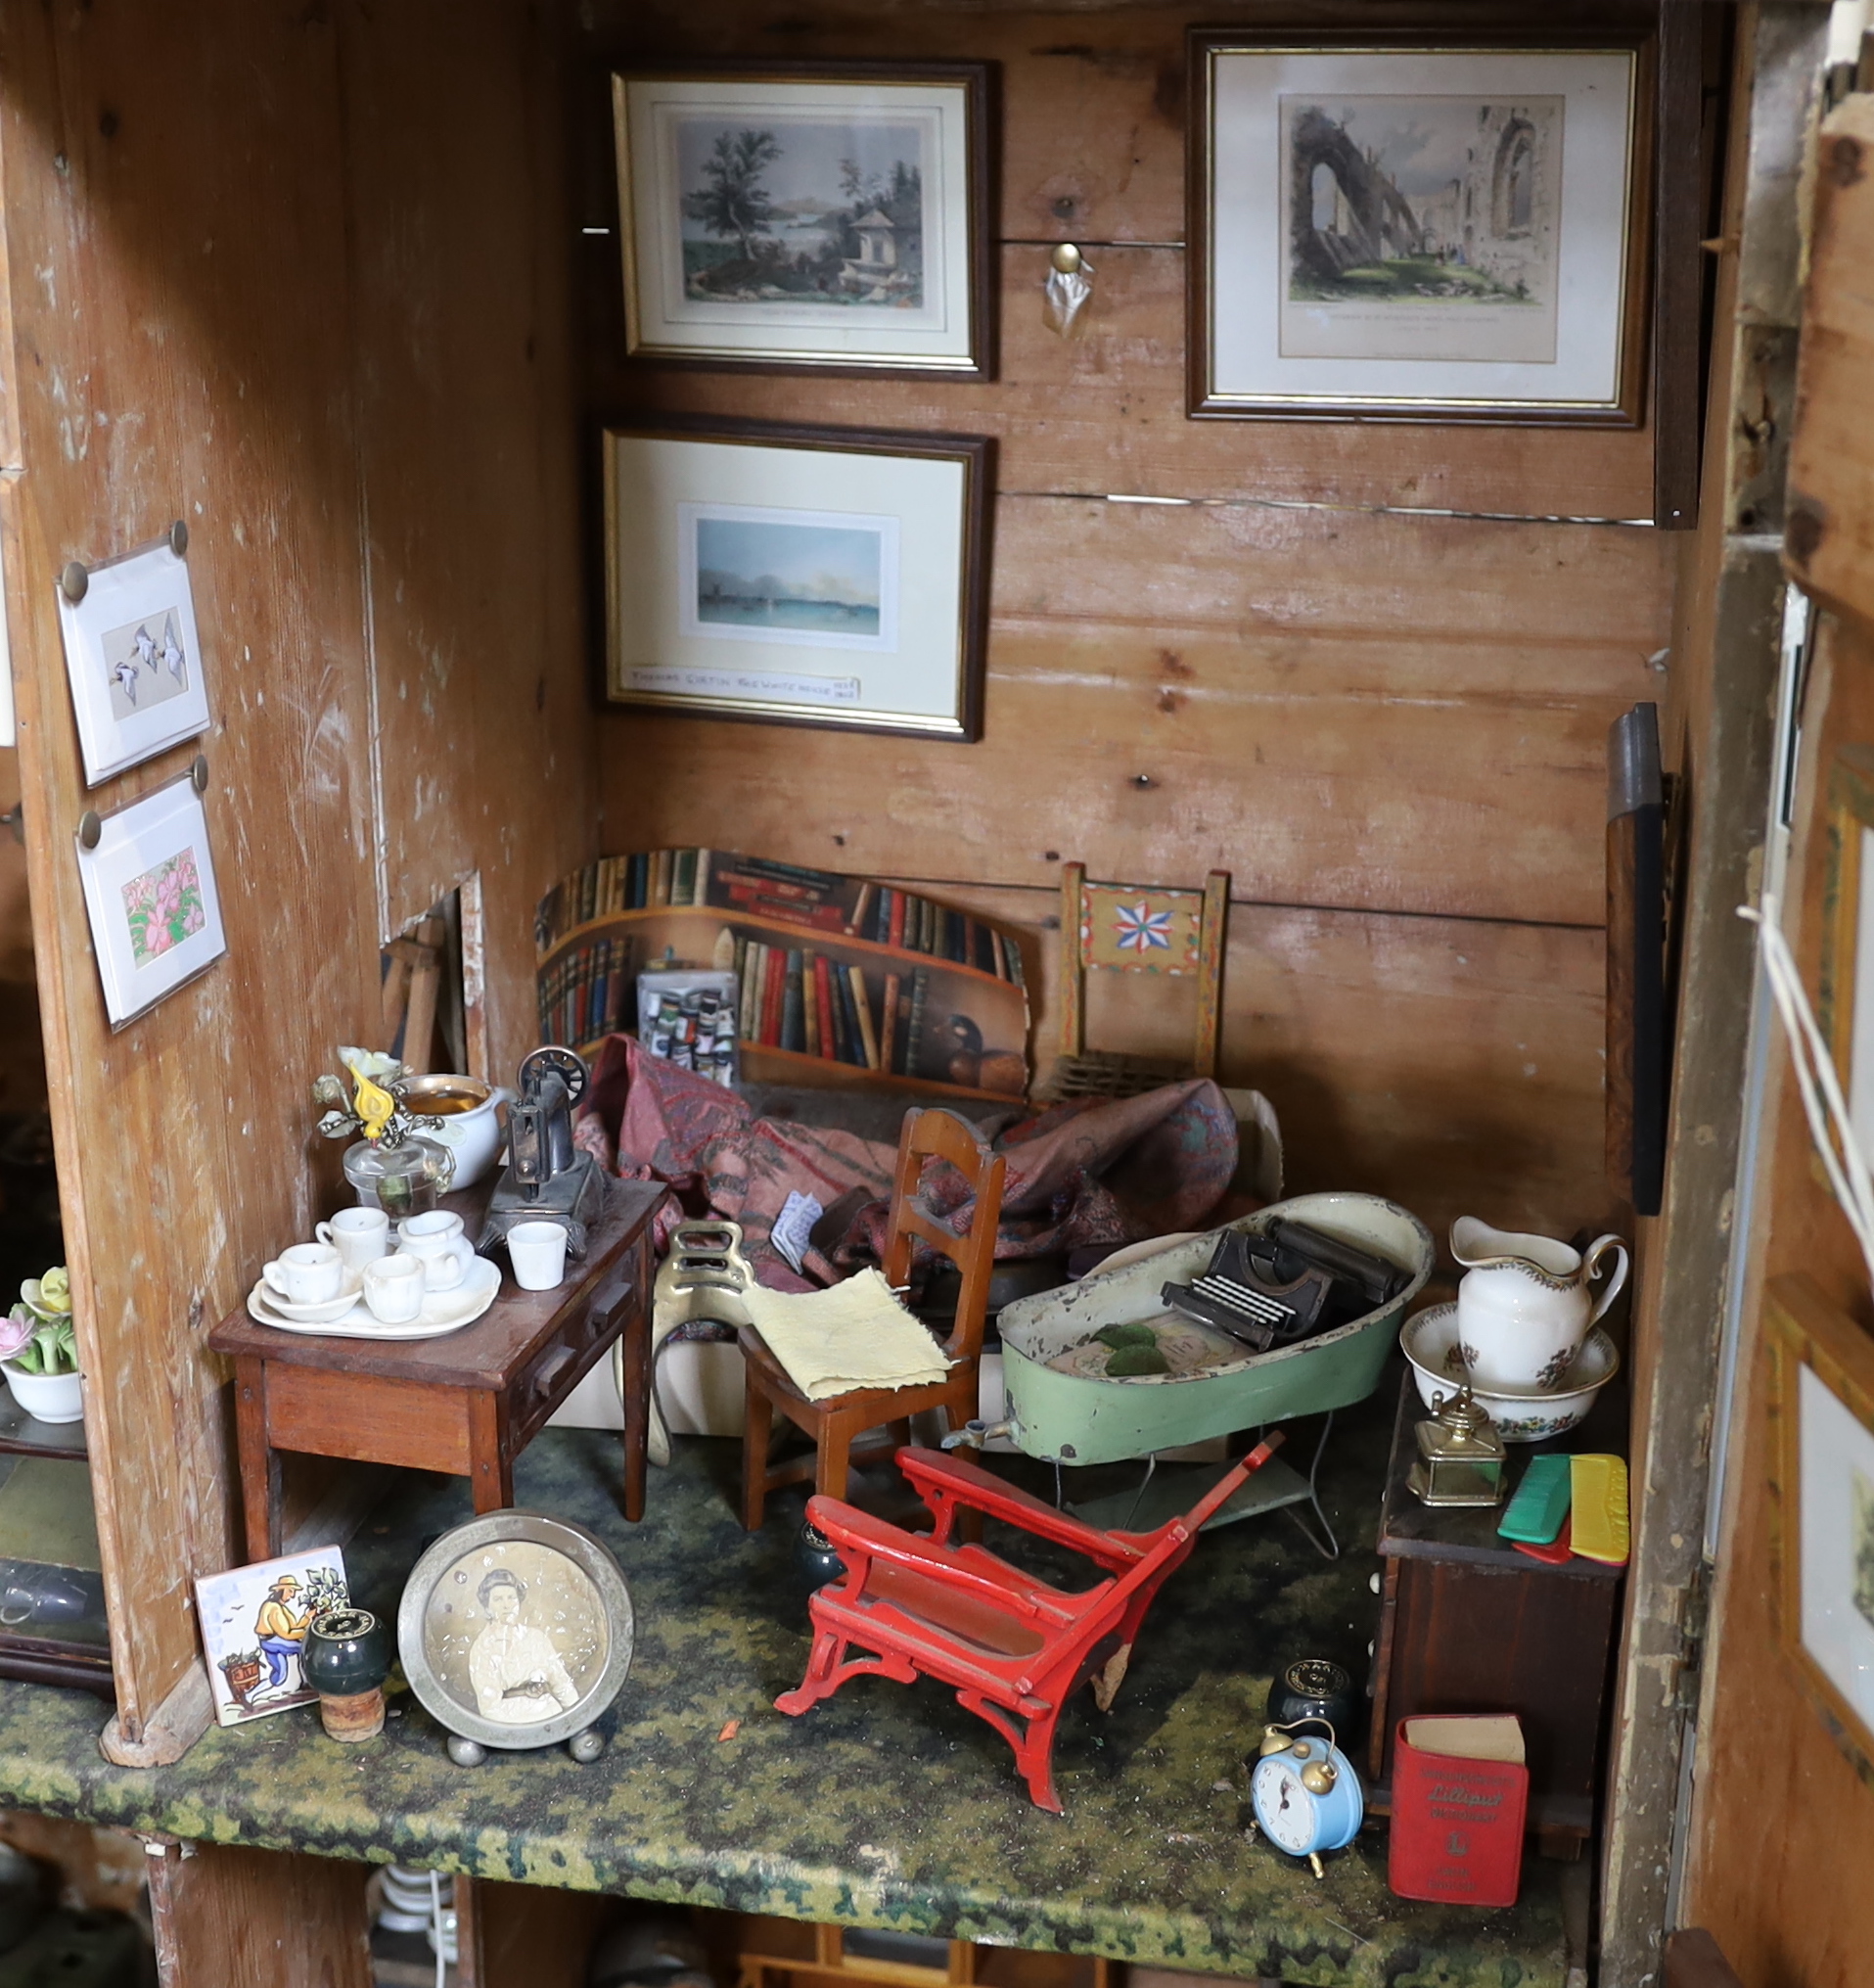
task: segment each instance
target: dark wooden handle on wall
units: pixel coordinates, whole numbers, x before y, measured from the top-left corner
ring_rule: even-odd
[[[1664,811],[1657,706],[1637,704],[1610,728],[1608,754],[1606,1057],[1605,1119],[1606,1164],[1609,1182],[1640,1215],[1658,1214],[1663,1190],[1666,1128]]]

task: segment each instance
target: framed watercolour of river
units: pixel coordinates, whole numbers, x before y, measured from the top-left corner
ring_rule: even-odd
[[[1422,38],[1286,36],[1194,30],[1188,232],[1191,249],[1191,414],[1207,418],[1345,418],[1634,426],[1641,420],[1650,243],[1652,40],[1639,36],[1432,46]]]
[[[803,367],[839,372],[990,376],[993,287],[989,239],[989,68],[983,64],[714,66],[613,76],[628,352],[635,357],[761,368]]]
[[[988,440],[980,438],[673,419],[654,430],[611,430],[604,436],[608,611],[608,694],[611,700],[726,716],[961,739],[979,736],[983,639]]]

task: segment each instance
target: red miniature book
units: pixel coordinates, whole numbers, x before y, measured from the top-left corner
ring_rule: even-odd
[[[1519,1890],[1529,1781],[1520,1724],[1513,1716],[1421,1716],[1400,1720],[1396,1731],[1388,1882],[1395,1896],[1492,1908],[1514,1905]]]

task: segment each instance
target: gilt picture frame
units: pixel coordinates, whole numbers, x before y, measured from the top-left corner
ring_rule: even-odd
[[[190,773],[97,820],[95,841],[87,846],[85,827],[75,839],[84,898],[110,1025],[120,1030],[206,970],[227,950],[204,805]]]
[[[701,715],[963,740],[980,737],[985,639],[991,441],[980,437],[668,417],[655,425],[610,427],[603,437],[608,700]]]
[[[1655,36],[1647,33],[1500,37],[1193,29],[1189,38],[1190,105],[1187,199],[1189,412],[1193,418],[1410,421],[1634,427],[1643,420],[1650,294]]]
[[[1764,1305],[1772,1519],[1771,1558],[1780,1645],[1836,1740],[1866,1780],[1874,1780],[1874,1337],[1829,1302],[1809,1278],[1799,1274],[1776,1277],[1766,1289]]]
[[[1817,1007],[1818,1024],[1830,1049],[1849,1108],[1850,1122],[1863,1152],[1874,1152],[1874,748],[1851,743],[1838,749],[1829,773],[1821,959]]]
[[[627,356],[725,368],[988,379],[994,373],[994,267],[991,238],[993,69],[983,63],[726,63],[619,71],[612,83]]]

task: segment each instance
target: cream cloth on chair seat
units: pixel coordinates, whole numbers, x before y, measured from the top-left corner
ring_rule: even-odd
[[[900,1304],[879,1271],[873,1268],[826,1290],[786,1294],[757,1286],[743,1295],[754,1328],[806,1400],[817,1401],[860,1389],[892,1389],[939,1382],[953,1364],[943,1356],[930,1332]]]

